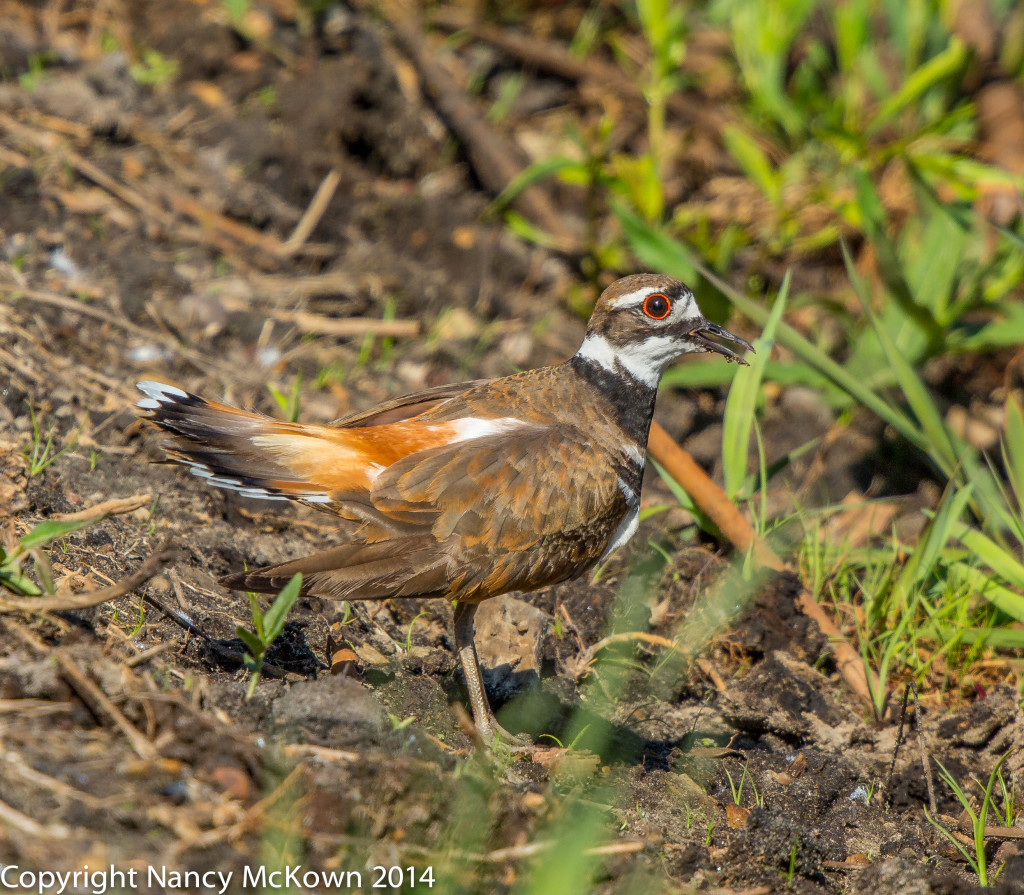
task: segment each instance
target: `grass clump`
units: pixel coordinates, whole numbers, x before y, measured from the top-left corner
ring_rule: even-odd
[[[246,697],[251,698],[258,684],[267,652],[283,630],[287,615],[299,596],[302,584],[302,574],[298,573],[291,578],[274,599],[270,607],[264,613],[256,593],[248,592],[253,628],[249,630],[239,625],[236,629],[236,636],[242,640],[248,652],[244,660],[246,667],[251,671]]]

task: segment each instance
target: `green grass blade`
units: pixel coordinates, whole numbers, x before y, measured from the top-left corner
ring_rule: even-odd
[[[965,64],[967,56],[966,47],[958,37],[953,36],[945,50],[935,56],[910,75],[898,91],[883,102],[877,114],[867,129],[869,134],[875,133],[899,112],[917,100],[932,87],[947,79],[953,78]]]
[[[0,568],[0,586],[14,593],[24,596],[40,596],[44,593],[33,581],[23,574],[17,566],[13,565],[9,568]]]
[[[949,344],[951,349],[961,353],[983,352],[1006,347],[1019,347],[1024,341],[1024,307],[1013,303],[1005,303],[997,308],[1001,312],[999,317],[990,321],[974,331],[951,330]]]
[[[698,269],[687,252],[679,242],[663,231],[654,227],[633,213],[620,203],[614,201],[611,206],[633,251],[646,266],[662,272],[688,283],[696,289],[695,280],[698,274]]]
[[[265,644],[253,633],[241,626],[237,626],[236,631],[236,636],[243,641],[250,653],[254,659],[259,659],[265,650]]]
[[[51,520],[42,522],[37,525],[19,541],[25,551],[42,546],[57,538],[100,521],[98,516],[86,519],[73,521],[61,521]]]
[[[946,630],[943,636],[948,637],[959,636],[962,642],[969,645],[980,644],[996,649],[1024,649],[1024,629],[976,627],[963,630],[955,629],[951,626],[942,626]]]
[[[530,165],[513,179],[492,202],[492,208],[503,209],[510,203],[524,190],[541,180],[557,173],[572,171],[582,177],[589,176],[586,165],[578,160],[567,157],[554,157]]]
[[[1024,565],[1009,551],[981,532],[962,523],[958,523],[953,526],[952,535],[960,540],[976,558],[1011,586],[1024,590]]]
[[[774,208],[780,208],[782,201],[782,190],[781,179],[773,167],[768,157],[753,138],[744,130],[736,126],[727,126],[722,135],[727,149],[750,180],[755,183],[769,200]]]
[[[932,573],[941,554],[952,537],[957,537],[961,527],[959,521],[971,497],[972,487],[968,485],[961,488],[948,488],[937,511],[929,523],[921,539],[893,585],[887,612],[890,620],[905,613],[915,590],[921,587]]]
[[[296,573],[282,589],[264,616],[265,641],[271,644],[277,637],[283,628],[287,614],[295,603],[301,590],[303,577],[301,573]]]
[[[863,169],[854,166],[852,176],[856,191],[857,204],[862,216],[861,224],[875,251],[878,272],[888,292],[897,303],[907,320],[916,324],[927,337],[931,344],[938,344],[944,335],[930,310],[919,303],[912,292],[904,274],[904,266],[886,231],[886,221],[887,215],[871,179]],[[860,280],[849,262],[847,268],[854,283]],[[844,243],[844,256],[848,254]]]
[[[1006,413],[1005,428],[1002,447],[1005,467],[1019,507],[1024,503],[1024,411],[1016,399],[1011,396],[1005,402]]]
[[[661,384],[666,387],[693,388],[709,388],[729,384],[740,368],[716,362],[714,357],[709,356],[706,362],[698,359],[671,368],[664,374]],[[785,385],[807,385],[819,391],[831,391],[830,398],[835,400],[844,395],[849,400],[845,392],[841,392],[827,379],[805,363],[783,362],[766,359],[763,380]]]
[[[930,393],[902,352],[897,347],[885,327],[880,325],[862,289],[855,289],[890,365],[894,371],[901,389],[912,411],[919,422],[926,441],[926,450],[942,471],[948,476],[952,476],[964,446],[956,446]],[[852,281],[858,282],[852,260],[845,245],[843,249],[845,262]]]
[[[757,400],[763,378],[765,367],[774,343],[775,333],[785,307],[790,283],[790,276],[788,272],[760,337],[754,341],[755,351],[749,366],[741,367],[734,376],[727,400],[723,423],[723,435],[722,452],[725,489],[729,499],[735,499],[746,477],[751,432],[753,427]]]

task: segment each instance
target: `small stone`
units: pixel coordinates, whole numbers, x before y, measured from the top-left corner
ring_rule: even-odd
[[[485,601],[479,606],[475,619],[477,649],[486,687],[502,701],[539,678],[547,620],[545,614],[531,604],[510,596],[504,596]]]
[[[471,227],[465,226],[460,226],[455,228],[452,234],[452,241],[459,249],[471,249],[475,243],[475,232]]]
[[[252,793],[252,786],[249,776],[239,768],[228,765],[223,765],[215,768],[210,776],[210,781],[215,788],[228,797],[242,801],[248,800]]]
[[[435,325],[434,334],[442,341],[459,341],[477,338],[481,330],[480,322],[469,312],[464,309],[456,307],[448,310],[439,317]]]

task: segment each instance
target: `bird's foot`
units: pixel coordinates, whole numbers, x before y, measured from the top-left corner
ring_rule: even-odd
[[[508,750],[514,755],[525,754],[531,754],[540,749],[545,748],[536,745],[528,734],[513,734],[501,726],[493,714],[488,712],[486,716],[476,720],[475,729],[483,744],[493,751]]]

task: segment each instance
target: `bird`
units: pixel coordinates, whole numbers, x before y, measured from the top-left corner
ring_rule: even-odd
[[[228,575],[220,580],[227,588],[274,593],[301,572],[303,594],[328,599],[442,598],[453,603],[455,644],[476,729],[487,743],[509,736],[495,719],[483,685],[474,641],[474,614],[482,600],[514,592],[530,592],[579,577],[633,537],[637,529],[647,441],[661,375],[670,363],[688,353],[713,352],[739,364],[747,362],[716,338],[752,351],[750,343],[706,319],[687,285],[665,275],[641,273],[616,280],[598,296],[579,350],[564,362],[487,380],[474,380],[426,389],[325,424],[287,422],[211,401],[159,381],[138,382],[140,414],[171,437],[162,444],[166,454],[211,485],[262,501],[294,501],[334,513],[345,541],[300,559]]]

